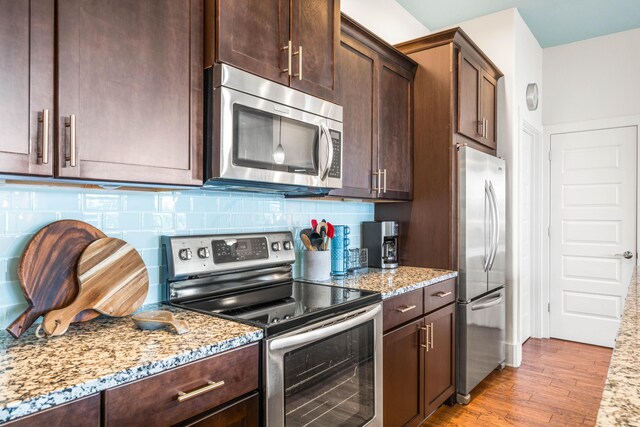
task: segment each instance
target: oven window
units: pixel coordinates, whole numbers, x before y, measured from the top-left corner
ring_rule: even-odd
[[[235,165],[253,168],[304,174],[317,175],[317,148],[319,137],[319,127],[310,124],[240,105],[234,104],[233,156],[233,161]]]
[[[372,420],[375,415],[374,346],[374,331],[373,320],[364,324],[285,354],[284,358],[285,414],[285,426],[361,426]]]

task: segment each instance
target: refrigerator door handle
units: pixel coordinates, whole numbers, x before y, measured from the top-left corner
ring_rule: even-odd
[[[500,226],[499,228],[500,220],[499,213],[497,205],[497,198],[491,181],[489,181],[489,191],[491,200],[492,210],[492,219],[493,223],[492,232],[492,249],[489,262],[487,268],[489,271],[493,266],[499,245],[500,231]]]
[[[471,311],[476,311],[486,309],[497,305],[501,303],[503,299],[503,295],[501,293],[498,297],[494,297],[494,298],[486,302],[482,303],[475,303],[477,304],[471,306]]]
[[[491,248],[487,249],[487,229],[489,229],[490,236],[492,234],[491,209],[491,203],[489,189],[489,185],[487,180],[485,180],[485,198],[484,221],[484,236],[483,240],[484,246],[484,250],[483,269],[486,273],[488,271],[491,254]],[[487,215],[487,205],[489,208],[489,215]],[[487,225],[487,218],[489,218],[489,225]]]

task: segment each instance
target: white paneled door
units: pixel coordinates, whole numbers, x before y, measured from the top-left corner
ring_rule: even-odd
[[[551,135],[550,290],[550,336],[558,338],[604,346],[613,347],[618,328],[628,284],[636,261],[636,158],[637,126]]]

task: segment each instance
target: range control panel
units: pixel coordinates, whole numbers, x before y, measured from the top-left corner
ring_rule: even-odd
[[[295,260],[293,237],[292,232],[273,232],[258,234],[212,235],[194,236],[162,236],[162,243],[163,251],[165,258],[167,279],[172,280],[234,270],[280,264],[292,264]]]

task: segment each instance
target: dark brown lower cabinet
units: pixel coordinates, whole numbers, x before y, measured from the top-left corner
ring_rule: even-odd
[[[428,302],[434,289],[451,290],[455,291],[455,280],[449,280],[444,282],[397,296],[384,301],[384,321],[386,332],[383,339],[383,379],[384,427],[418,426],[442,404],[450,398],[455,392],[455,302],[445,300],[435,308],[426,303],[424,310],[419,309],[424,294]],[[414,313],[413,320],[403,321],[395,313]]]
[[[259,395],[256,393],[237,402],[220,409],[203,417],[180,424],[180,426],[189,427],[254,427],[259,425]]]
[[[383,342],[383,378],[384,394],[383,398],[384,406],[383,410],[384,426],[416,425],[424,419],[423,379],[424,375],[424,352],[421,346],[421,329],[424,325],[423,319],[419,319],[384,335]]]
[[[425,354],[426,363],[425,400],[425,413],[427,417],[455,392],[455,304],[450,304],[424,317],[425,326],[428,326],[429,338],[429,347]]]

